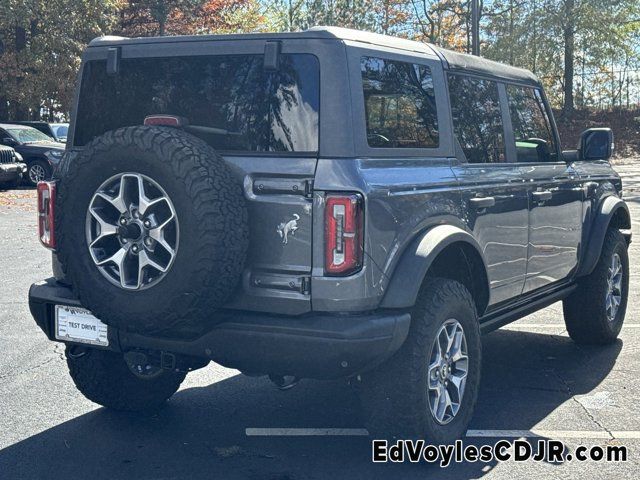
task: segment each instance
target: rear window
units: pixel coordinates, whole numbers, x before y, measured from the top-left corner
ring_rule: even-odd
[[[106,61],[89,61],[84,68],[73,144],[81,146],[107,131],[126,126],[142,125],[146,115],[163,114],[185,117],[189,123],[188,131],[202,138],[215,148],[222,150],[254,152],[315,152],[318,148],[319,69],[317,57],[307,54],[281,54],[278,71],[265,71],[263,67],[263,55],[206,56],[122,59],[117,75],[106,75]]]

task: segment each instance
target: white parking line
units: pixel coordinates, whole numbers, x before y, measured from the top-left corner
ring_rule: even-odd
[[[368,436],[369,432],[365,429],[351,428],[246,428],[245,432],[247,436]]]
[[[546,430],[535,429],[531,430],[467,430],[466,438],[537,438],[541,437],[557,439],[609,439],[613,438],[620,439],[640,439],[640,431],[615,431],[609,432],[602,430]],[[292,436],[368,436],[369,432],[362,428],[246,428],[245,432],[246,436],[279,436],[283,437]]]
[[[532,430],[467,430],[466,437],[472,438],[484,438],[488,437],[493,438],[528,438],[543,437],[559,439],[609,439],[613,438],[622,439],[640,439],[640,431],[613,431],[609,432],[601,430],[544,430],[534,429]]]
[[[566,328],[564,324],[510,324],[502,327],[502,329],[525,328]],[[623,324],[623,329],[636,328],[640,328],[640,324]]]

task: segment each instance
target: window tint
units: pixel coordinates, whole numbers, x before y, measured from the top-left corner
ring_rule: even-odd
[[[507,85],[507,93],[510,113],[515,140],[517,157],[517,162],[544,162],[557,160],[557,153],[548,117],[538,90],[533,88]]]
[[[364,56],[361,60],[361,70],[364,92],[368,146],[382,148],[432,148],[438,146],[439,139],[433,81],[429,67],[402,62]]]
[[[449,87],[453,121],[456,138],[460,145],[468,161],[472,163],[496,163],[505,161],[505,153],[504,136],[497,83],[492,81],[456,75],[449,75]]]
[[[275,72],[266,72],[263,68],[263,55],[207,56],[152,58],[123,58],[117,75],[106,75],[106,61],[89,61],[84,68],[74,143],[81,146],[106,131],[125,126],[141,125],[146,115],[157,114],[177,115],[187,118],[190,126],[187,130],[199,136],[220,150],[316,152],[318,148],[319,67],[316,56],[301,54],[282,54],[279,59],[279,69]]]

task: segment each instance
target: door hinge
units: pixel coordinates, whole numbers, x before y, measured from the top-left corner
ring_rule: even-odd
[[[311,286],[311,278],[306,276],[300,277],[293,277],[289,275],[261,273],[257,274],[253,274],[251,282],[254,287],[281,290],[296,291],[305,294],[309,294]]]
[[[305,197],[310,198],[314,197],[313,196],[313,190],[314,184],[313,180],[305,180]]]
[[[300,291],[301,289],[301,293],[306,294],[310,294],[311,286],[311,277],[302,277],[301,286]]]

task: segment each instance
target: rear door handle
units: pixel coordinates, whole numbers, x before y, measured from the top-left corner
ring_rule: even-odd
[[[539,191],[533,191],[532,194],[533,199],[537,201],[547,201],[551,199],[552,197],[552,192],[548,190],[543,190]]]
[[[477,197],[469,199],[469,202],[474,208],[479,209],[490,207],[494,206],[496,202],[494,197]]]

